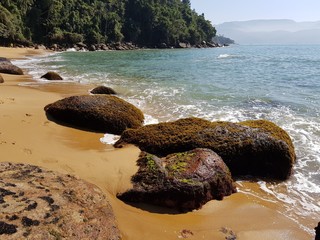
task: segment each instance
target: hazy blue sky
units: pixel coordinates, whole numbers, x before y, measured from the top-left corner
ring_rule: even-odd
[[[304,21],[316,21],[320,20],[320,0],[226,0],[228,1],[222,0],[217,1],[213,0],[191,0],[191,7],[196,10],[198,14],[204,13],[206,18],[214,24],[217,24],[230,21],[240,21],[258,19],[291,19],[299,22]]]

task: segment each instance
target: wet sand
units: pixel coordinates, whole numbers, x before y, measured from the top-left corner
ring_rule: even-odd
[[[277,203],[265,201],[260,197],[238,193],[226,198],[222,201],[210,201],[200,210],[184,214],[176,214],[165,209],[144,205],[134,207],[117,200],[116,194],[130,187],[130,178],[137,170],[135,163],[140,151],[135,146],[128,146],[122,149],[115,149],[111,146],[102,144],[99,140],[104,134],[88,132],[59,125],[48,120],[43,109],[48,104],[67,96],[82,94],[87,94],[92,87],[88,85],[50,83],[39,86],[21,84],[27,82],[35,83],[30,76],[17,76],[1,74],[5,81],[0,87],[0,143],[1,161],[27,163],[40,166],[63,173],[74,174],[100,187],[107,195],[114,210],[123,239],[132,240],[150,239],[157,240],[171,240],[184,238],[191,239],[225,239],[237,234],[237,239],[246,240],[275,240],[279,239],[298,240],[313,239],[312,235],[301,228],[301,222],[297,223],[281,214],[283,207]],[[41,50],[0,48],[0,57],[16,58],[22,58],[29,55],[46,53]],[[243,183],[254,191],[258,184],[252,183]]]

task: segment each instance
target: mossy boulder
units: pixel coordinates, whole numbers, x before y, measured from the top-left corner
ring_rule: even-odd
[[[15,75],[23,75],[23,73],[22,69],[12,64],[11,61],[5,58],[0,58],[0,73],[10,74]]]
[[[51,71],[48,72],[40,77],[48,80],[63,80],[63,79],[58,73]]]
[[[0,74],[0,83],[4,83],[4,80],[2,76]]]
[[[108,94],[106,95],[113,94],[117,94],[112,88],[104,86],[99,86],[95,88],[90,91],[93,94]]]
[[[44,108],[49,118],[63,124],[94,131],[99,132],[115,134],[120,134],[128,128],[136,128],[141,127],[144,120],[144,115],[140,110],[133,105],[117,97],[109,95],[86,95],[82,96],[74,96],[63,99],[48,105]]]
[[[184,212],[201,208],[207,202],[214,199],[222,200],[224,196],[230,195],[236,191],[230,172],[228,168],[220,157],[210,149],[202,149],[198,148],[187,152],[171,154],[163,158],[159,158],[153,155],[143,152],[137,162],[139,169],[137,173],[132,177],[133,188],[117,196],[121,200],[129,202],[144,202],[176,209]]]
[[[160,156],[164,156],[171,153],[186,151],[196,148],[208,148],[213,150],[223,159],[230,169],[233,176],[250,175],[261,177],[266,177],[283,180],[290,176],[296,157],[293,144],[288,134],[282,129],[273,123],[265,120],[256,120],[237,123],[225,122],[212,122],[197,118],[186,118],[173,122],[161,123],[152,125],[148,125],[136,130],[128,130],[123,133],[119,141],[115,143],[115,147],[120,147],[126,143],[136,144],[142,150]]]

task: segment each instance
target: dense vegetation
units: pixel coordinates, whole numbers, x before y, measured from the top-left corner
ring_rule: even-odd
[[[235,44],[235,41],[229,38],[225,37],[221,35],[217,35],[211,40],[215,43],[222,45],[226,45]]]
[[[152,47],[161,45],[174,46],[180,42],[189,43],[193,45],[201,43],[203,41],[210,41],[215,35],[216,31],[209,21],[205,19],[204,15],[199,15],[191,8],[189,0],[69,0],[1,0],[0,5],[0,45],[7,45],[13,43],[27,44],[32,43],[42,43],[48,45],[55,43],[65,45],[70,45],[79,42],[91,43],[132,42],[139,45]]]

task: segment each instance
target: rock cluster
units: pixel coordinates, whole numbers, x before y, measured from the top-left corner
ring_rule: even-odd
[[[120,200],[131,202],[144,202],[177,209],[183,212],[201,208],[203,204],[213,199],[222,200],[224,196],[230,195],[236,191],[229,169],[218,155],[211,150],[198,148],[187,152],[172,154],[163,158],[159,158],[155,156],[144,152],[140,156],[139,160],[137,161],[139,168],[138,172],[132,177],[133,188],[117,196]]]
[[[197,118],[187,118],[178,120],[174,122],[161,123],[152,125],[148,125],[138,129],[129,129],[123,132],[119,141],[115,143],[115,147],[120,147],[126,143],[136,144],[142,150],[160,156],[165,156],[172,153],[187,151],[197,148],[207,148],[216,152],[224,161],[230,169],[233,176],[250,175],[261,177],[266,177],[283,180],[289,178],[296,157],[291,139],[285,131],[273,123],[264,120],[250,121],[238,123],[222,122],[212,122]]]
[[[68,124],[77,127],[99,132],[115,134],[120,134],[128,128],[136,128],[141,127],[144,120],[144,115],[140,110],[131,104],[117,97],[110,95],[85,95],[83,96],[74,96],[66,98],[45,106],[45,111],[50,118],[64,124]]]
[[[72,176],[45,170],[35,166],[23,164],[5,163],[0,163],[0,239],[32,239],[36,240],[41,239],[95,239],[118,240],[121,238],[111,207],[103,193],[96,186]]]

